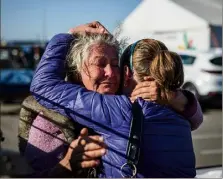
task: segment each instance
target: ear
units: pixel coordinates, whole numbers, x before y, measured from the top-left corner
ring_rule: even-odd
[[[128,79],[131,79],[133,76],[133,74],[129,67],[126,65],[124,67],[125,74]]]
[[[124,84],[127,83],[129,83],[129,80],[132,79],[133,75],[131,71],[127,65],[125,65],[124,68]]]

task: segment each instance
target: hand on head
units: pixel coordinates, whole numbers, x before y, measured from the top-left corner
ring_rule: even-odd
[[[96,21],[82,25],[80,25],[76,27],[70,29],[68,33],[76,35],[75,34],[93,33],[104,34],[110,34],[110,33],[100,22]]]
[[[145,81],[138,83],[131,94],[130,100],[131,99],[132,103],[133,102],[139,97],[143,98],[144,100],[151,101],[158,101],[159,99],[158,87],[157,84],[153,78],[149,76],[144,77],[144,79]]]
[[[106,153],[106,146],[103,141],[102,137],[97,135],[93,136],[88,136],[88,130],[85,128],[81,130],[81,132],[79,138],[75,140],[71,143],[66,155],[65,155],[64,159],[60,162],[60,164],[69,170],[76,173],[78,169],[95,167],[99,165],[100,161],[99,159]]]
[[[160,104],[167,104],[167,102],[163,101],[162,100],[158,85],[155,80],[152,77],[148,76],[147,76],[143,78],[145,81],[138,83],[134,89],[132,93],[130,98],[131,100],[131,102],[133,102],[139,97],[140,97],[147,101],[152,101],[156,102]],[[169,98],[168,105],[178,112],[183,112],[185,109],[185,107],[188,102],[188,100],[180,89],[179,89],[175,91],[169,91],[168,94]]]

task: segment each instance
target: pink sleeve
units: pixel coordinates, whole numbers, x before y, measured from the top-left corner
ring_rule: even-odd
[[[26,159],[32,168],[36,171],[40,171],[42,172],[49,169],[53,167],[61,160],[63,156],[66,151],[66,139],[64,135],[58,126],[51,122],[46,118],[39,114],[35,119],[30,130],[27,144],[24,155]]]
[[[194,94],[189,91],[185,90],[182,90],[183,94],[187,97],[188,101],[188,103],[185,108],[184,112],[182,114],[184,117],[188,119],[191,124],[191,130],[195,130],[196,129],[200,126],[203,121],[203,115],[201,107],[197,99],[194,95]]]
[[[51,122],[41,115],[38,115],[34,121],[31,127],[29,134],[28,145],[31,145],[47,153],[54,151],[56,148],[64,144],[66,140],[63,134],[59,128],[58,126]]]

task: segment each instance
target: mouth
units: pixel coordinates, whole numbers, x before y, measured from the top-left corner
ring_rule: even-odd
[[[107,85],[116,85],[116,83],[107,82],[103,82],[100,84]]]
[[[109,87],[116,86],[116,83],[103,83],[101,84],[108,87],[109,85]]]

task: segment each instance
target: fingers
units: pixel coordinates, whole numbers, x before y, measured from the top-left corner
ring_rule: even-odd
[[[146,94],[150,96],[151,95],[157,95],[157,88],[155,87],[144,87],[137,89],[132,92],[131,97],[137,96],[141,96],[141,98],[143,94]]]
[[[152,81],[146,81],[138,83],[134,89],[134,91],[135,91],[141,88],[148,87],[157,87],[157,85],[155,81],[154,80]]]
[[[90,33],[105,34],[110,34],[108,30],[99,22],[97,21],[93,21],[95,22],[87,23],[89,24],[80,25],[76,27],[72,28],[68,31],[68,33],[73,34],[81,34]]]
[[[93,141],[97,142],[102,143],[104,142],[104,138],[103,137],[98,135],[93,135],[95,136],[89,136],[88,138],[92,140]]]
[[[106,147],[104,143],[103,142],[103,138],[99,136],[90,136],[88,137],[83,137],[79,139],[78,145],[75,150],[72,151],[72,155],[71,157],[72,165],[83,168],[94,167],[100,164],[99,163],[98,157],[99,158],[106,154]]]
[[[104,142],[103,137],[96,135],[95,136],[91,136],[79,137],[79,139],[72,141],[71,145],[70,143],[70,148],[74,149],[75,148],[78,152],[80,149],[85,151],[89,150],[93,150],[97,149],[101,147],[106,147],[105,143]]]
[[[131,95],[131,96],[135,96],[139,95],[143,93],[150,93],[155,94],[153,93],[157,94],[158,93],[158,89],[157,85],[155,81],[150,81],[150,82],[148,81],[144,81],[146,82],[142,82],[137,85],[133,91]]]
[[[91,160],[96,159],[103,156],[104,154],[105,156],[106,150],[107,149],[102,148],[101,149],[89,151],[87,151],[82,154],[77,155],[75,158],[77,161],[87,160]]]
[[[102,34],[103,33],[103,29],[99,28],[86,27],[85,30],[86,33],[91,33]]]
[[[77,160],[85,159],[89,160],[95,157],[99,157],[105,154],[106,146],[103,140],[103,137],[97,135],[93,136],[85,136],[83,135],[87,135],[88,130],[85,128],[81,130],[81,133],[82,137],[80,137],[72,142],[69,147],[66,155],[65,156],[66,159],[69,160],[71,158],[76,161]]]
[[[147,101],[157,101],[157,99],[158,99],[156,94],[146,93],[144,93],[142,94],[130,97],[131,102],[133,102],[139,97],[140,97]]]
[[[133,91],[131,95],[131,101],[134,101],[139,97],[143,98],[144,100],[151,101],[157,101],[159,97],[159,91],[158,86],[154,79],[150,77],[145,77],[145,79],[151,80],[149,81],[145,81],[138,84],[137,85]]]
[[[103,138],[100,136],[89,136],[88,138],[84,138],[80,139],[80,142],[79,142],[82,147],[84,151],[87,151],[99,149],[103,147],[104,149],[106,146],[104,142],[103,143]]]
[[[100,160],[92,160],[88,161],[83,161],[79,163],[78,162],[78,167],[83,168],[90,168],[98,166],[100,164]]]
[[[88,23],[89,27],[97,28],[98,27],[102,27],[100,26],[104,27],[103,26],[99,21],[95,21]]]
[[[80,137],[79,139],[72,142],[69,148],[68,153],[73,151],[74,155],[78,155],[79,153],[83,153],[87,151],[95,150],[103,148],[106,148],[106,146],[104,142],[103,141],[103,137],[95,135],[95,136]]]
[[[91,23],[89,23],[89,26],[95,28],[99,29],[100,33],[109,34],[111,33],[100,23],[101,22],[95,21]]]

